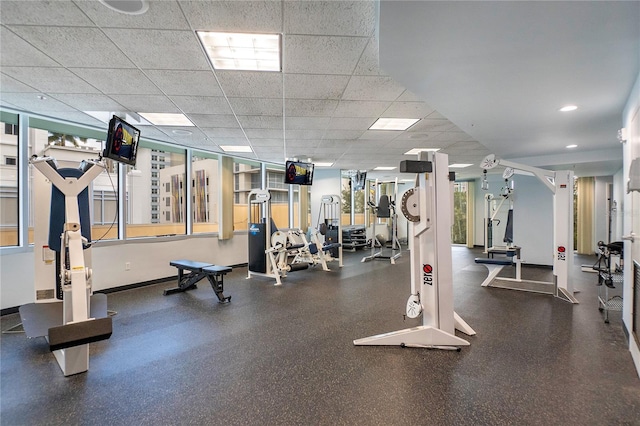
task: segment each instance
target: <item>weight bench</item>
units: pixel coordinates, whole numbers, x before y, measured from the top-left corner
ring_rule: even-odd
[[[185,260],[170,261],[170,265],[178,268],[178,287],[168,289],[164,290],[164,295],[196,289],[197,287],[196,283],[205,278],[207,278],[220,303],[230,302],[231,296],[224,296],[223,291],[223,279],[224,275],[232,271],[231,267],[215,265],[207,263]],[[184,271],[189,271],[186,275]]]

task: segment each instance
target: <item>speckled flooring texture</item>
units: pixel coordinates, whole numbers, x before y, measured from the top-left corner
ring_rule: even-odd
[[[480,287],[488,271],[473,261],[481,250],[453,247],[455,309],[478,334],[467,338],[471,344],[460,352],[396,347],[353,346],[352,340],[421,324],[420,320],[404,320],[403,314],[410,287],[409,252],[392,265],[386,261],[359,262],[365,252],[345,253],[345,268],[324,272],[320,269],[292,272],[279,288],[268,278],[245,279],[247,270],[241,266],[225,277],[225,294],[233,296],[230,304],[220,305],[207,282],[201,282],[197,290],[163,297],[162,291],[175,285],[174,281],[108,294],[109,309],[115,310],[112,339],[91,344],[89,372],[64,378],[44,338],[28,340],[22,333],[1,335],[1,425],[640,425],[640,384],[624,336],[620,312],[612,312],[606,325],[597,303],[597,275],[580,271],[580,264],[593,264],[595,257],[576,257],[573,277],[581,304],[573,305],[547,295]],[[3,331],[19,322],[18,314],[1,317]],[[550,270],[537,268],[534,275],[551,277]]]

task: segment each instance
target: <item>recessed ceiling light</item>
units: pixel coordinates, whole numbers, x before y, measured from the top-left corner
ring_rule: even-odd
[[[377,166],[379,167],[375,167],[373,170],[383,171],[387,171],[396,169],[396,167],[386,166]]]
[[[250,146],[246,145],[221,145],[220,147],[223,151],[228,152],[253,152]]]
[[[171,131],[173,132],[171,133],[178,135],[183,135],[183,136],[187,135],[191,135],[193,134],[191,131],[182,129],[175,129]]]
[[[570,144],[572,145],[567,145],[566,148],[570,149],[575,148],[579,145],[575,144]]]
[[[440,150],[442,148],[414,148],[404,153],[404,155],[416,155],[420,153],[421,152],[436,152]]]
[[[449,164],[449,168],[464,168],[472,166],[474,164],[464,163],[455,163],[450,165]]]
[[[560,112],[568,112],[577,110],[579,108],[575,105],[566,105],[559,109]]]
[[[395,130],[402,131],[406,130],[421,119],[414,119],[392,118],[379,118],[368,130]]]
[[[37,95],[37,98],[40,100],[46,100],[47,98],[43,95]]]
[[[201,42],[211,62],[212,66],[217,69],[268,71],[281,71],[280,34],[261,34],[196,31]]]
[[[314,165],[318,167],[329,167],[333,166],[334,163],[328,162],[315,162]]]
[[[151,124],[161,126],[186,126],[190,127],[195,125],[183,114],[179,113],[145,113],[139,112],[138,114],[151,123]]]
[[[147,0],[99,0],[101,3],[110,9],[125,14],[133,15],[137,15],[145,13],[148,9],[148,4]]]

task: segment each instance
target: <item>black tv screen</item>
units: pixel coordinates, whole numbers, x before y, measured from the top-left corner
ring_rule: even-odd
[[[103,157],[107,158],[133,166],[135,165],[137,151],[140,135],[140,131],[135,127],[118,117],[114,115],[109,123],[108,134],[105,149],[103,153]]]
[[[314,164],[294,161],[287,161],[285,167],[285,184],[312,185],[313,178]]]

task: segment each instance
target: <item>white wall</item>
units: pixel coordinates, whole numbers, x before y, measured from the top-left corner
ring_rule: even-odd
[[[624,174],[623,169],[620,169],[613,177],[613,199],[616,205],[616,207],[613,218],[614,225],[612,227],[612,241],[620,241],[623,234],[623,215],[625,204],[625,200],[624,191],[625,193]]]
[[[231,265],[247,263],[247,234],[239,233],[229,240],[220,241],[214,236],[179,237],[173,238],[159,238],[152,242],[148,239],[138,241],[132,240],[125,243],[106,243],[100,247],[99,243],[92,249],[93,289],[97,291],[177,275],[177,270],[169,265],[169,260],[184,259],[214,263],[221,265]],[[35,301],[34,286],[34,251],[31,250],[13,254],[3,254],[0,258],[0,309],[11,308]],[[131,267],[129,271],[125,271],[125,262],[129,262]]]
[[[596,252],[596,244],[598,241],[609,242],[608,228],[609,226],[609,201],[608,186],[613,183],[613,176],[607,176],[605,177],[596,177],[595,180],[594,209],[594,238],[592,242],[591,241],[593,254]],[[614,222],[612,217],[611,225],[614,226]],[[611,241],[616,241],[612,239]]]

